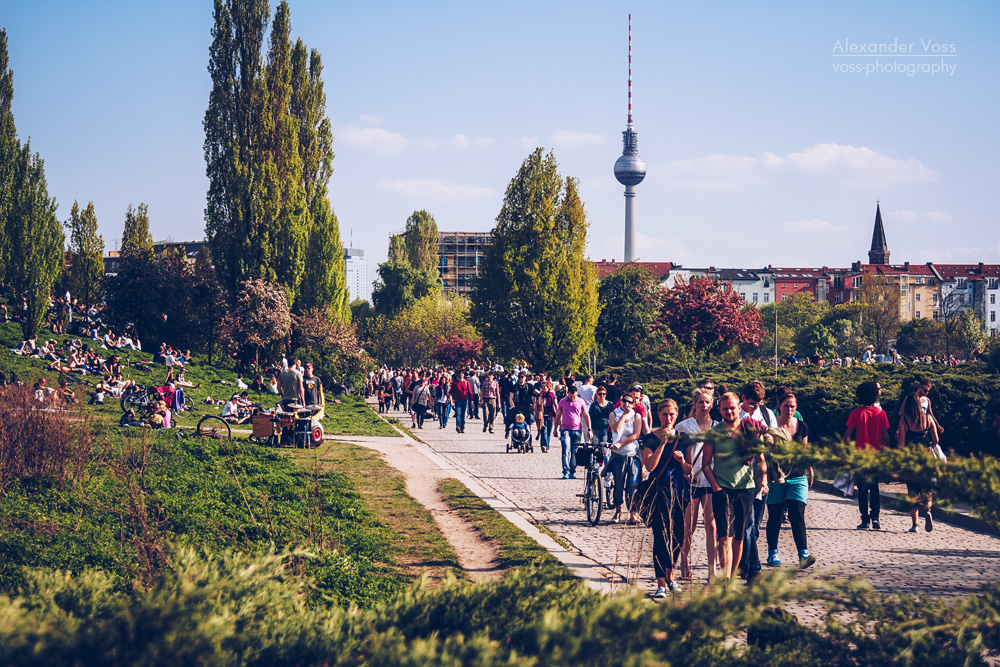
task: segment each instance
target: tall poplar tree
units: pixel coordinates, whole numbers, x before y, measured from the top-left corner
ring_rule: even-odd
[[[70,273],[70,290],[83,303],[90,306],[99,300],[104,272],[103,258],[104,246],[103,238],[98,232],[98,224],[93,203],[89,202],[86,208],[81,213],[78,202],[74,201],[69,220],[65,223],[70,232],[70,251],[72,255],[72,265]]]
[[[9,67],[6,30],[0,28],[0,284],[5,282],[6,267],[10,257],[9,236],[6,223],[13,201],[13,179],[20,157],[12,109],[13,87],[13,74]]]
[[[120,254],[122,258],[141,258],[152,261],[154,253],[154,245],[150,230],[148,212],[148,206],[144,203],[140,203],[136,209],[130,204],[127,210],[123,230]]]
[[[21,329],[25,339],[37,335],[48,307],[52,286],[62,270],[64,238],[62,227],[56,217],[56,202],[48,194],[43,162],[38,154],[31,155],[29,142],[18,151],[11,180],[10,201],[6,223],[10,245],[10,256],[18,258],[17,262],[9,263],[6,273],[17,303],[22,300],[28,308],[22,312]]]
[[[343,248],[338,221],[328,198],[328,184],[332,171],[333,152],[331,123],[326,115],[326,99],[321,75],[323,66],[320,54],[314,49],[308,53],[305,45],[300,38],[292,51],[291,95],[291,113],[299,122],[298,143],[302,167],[302,181],[308,214],[305,269],[297,309],[301,312],[314,308],[322,308],[329,317],[349,322],[350,312]]]
[[[431,272],[433,276],[438,276],[438,252],[439,248],[438,237],[438,228],[434,217],[425,210],[419,210],[410,215],[406,222],[404,236],[409,263],[416,269]]]
[[[290,111],[292,91],[291,78],[290,12],[286,2],[280,3],[274,16],[266,64],[261,52],[270,14],[267,0],[216,0],[208,69],[213,84],[204,120],[206,171],[210,181],[206,207],[206,234],[219,277],[233,299],[241,282],[254,277],[282,284],[290,304],[295,302],[303,272],[308,217],[302,177],[302,162],[298,146],[298,120]]]
[[[553,153],[545,155],[539,147],[524,162],[508,186],[472,297],[471,315],[478,329],[501,357],[526,359],[534,368],[555,371],[576,368],[586,351],[594,346],[594,332],[599,313],[594,270],[584,255],[588,224],[575,179],[561,179]]]

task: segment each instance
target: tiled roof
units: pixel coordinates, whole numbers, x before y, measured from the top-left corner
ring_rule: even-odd
[[[655,278],[660,279],[669,274],[674,265],[670,262],[634,262],[630,263],[602,260],[592,262],[596,270],[597,276],[599,278],[615,274],[621,267],[631,264],[637,267],[642,268],[649,272]]]
[[[976,264],[941,264],[935,263],[932,265],[944,280],[953,280],[960,277],[972,280],[979,279],[985,277],[1000,277],[1000,265]]]

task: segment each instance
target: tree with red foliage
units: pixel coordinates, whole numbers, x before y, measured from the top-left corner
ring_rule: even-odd
[[[738,346],[742,348],[758,346],[765,335],[761,316],[754,304],[745,304],[739,294],[732,290],[730,283],[714,281],[708,278],[695,277],[688,283],[681,281],[672,289],[662,291],[659,322],[670,330],[680,342],[702,349],[707,349]]]
[[[472,339],[457,335],[453,335],[448,338],[439,339],[436,347],[431,357],[443,365],[450,366],[457,366],[466,362],[480,359],[480,354],[484,346],[483,340],[478,338]]]

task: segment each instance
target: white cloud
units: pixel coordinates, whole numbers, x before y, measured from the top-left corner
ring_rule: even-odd
[[[368,114],[363,114],[359,116],[361,122],[367,125],[378,125],[382,124],[382,120],[379,116]]]
[[[453,149],[458,150],[463,150],[468,148],[470,144],[470,140],[468,136],[463,134],[458,134],[450,140],[449,144]]]
[[[757,156],[718,154],[672,161],[651,170],[672,185],[703,190],[734,191],[765,183],[777,170],[808,175],[820,175],[844,184],[860,186],[886,185],[937,181],[938,173],[915,158],[903,159],[881,154],[869,148],[831,143],[820,143],[782,156],[768,150]]]
[[[407,148],[409,142],[403,135],[380,128],[347,126],[339,133],[339,141],[344,144],[368,149],[380,155],[388,155],[397,153]]]
[[[414,144],[419,148],[423,150],[434,150],[438,148],[438,143],[431,139],[425,138],[414,138]]]
[[[519,145],[524,148],[531,150],[539,146],[538,141],[538,137],[534,136],[524,136],[519,139],[514,141],[515,144]]]
[[[496,143],[495,140],[489,137],[477,137],[473,142],[476,147],[486,147],[491,146]]]
[[[379,187],[386,190],[412,198],[436,202],[464,202],[488,199],[495,197],[495,191],[489,188],[472,185],[449,184],[436,179],[414,178],[408,179],[384,180],[379,182]]]
[[[900,211],[887,211],[883,213],[883,218],[887,222],[911,224],[918,223],[927,223],[935,225],[948,223],[953,221],[953,217],[949,214],[939,211],[927,211],[921,214],[913,211],[905,210]]]
[[[687,264],[692,261],[693,255],[677,237],[665,238],[651,236],[637,232],[636,237],[637,256],[636,261],[655,262],[664,262],[668,261],[678,264]],[[624,230],[595,242],[588,247],[589,258],[593,261],[602,259],[622,261],[624,249]]]
[[[797,153],[790,153],[784,157],[789,165],[800,170],[816,173],[840,173],[850,181],[863,185],[926,182],[937,180],[937,173],[915,158],[906,159],[894,158],[874,151],[870,148],[830,143],[821,143],[807,148]]]
[[[804,219],[785,223],[786,228],[807,232],[834,233],[844,233],[848,231],[847,227],[840,225],[835,225],[821,219]]]
[[[552,145],[561,148],[576,148],[582,146],[599,145],[605,143],[605,138],[601,135],[588,133],[577,131],[557,130],[551,139]]]

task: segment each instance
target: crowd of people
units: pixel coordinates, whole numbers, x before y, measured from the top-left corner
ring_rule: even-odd
[[[594,376],[555,378],[523,368],[469,366],[457,369],[383,367],[369,376],[365,392],[377,398],[380,412],[409,412],[412,428],[421,429],[431,421],[444,430],[453,418],[456,433],[465,433],[468,419],[479,420],[483,434],[502,426],[506,434],[532,425],[542,453],[558,440],[562,478],[576,479],[575,449],[585,442],[602,446],[606,458],[603,472],[613,489],[613,523],[645,524],[653,531],[653,564],[659,598],[681,589],[681,582],[692,578],[691,554],[699,523],[704,527],[708,575],[753,579],[765,566],[780,567],[779,535],[786,525],[796,549],[793,563],[803,568],[816,562],[808,547],[805,511],[816,474],[810,465],[778,464],[767,450],[778,441],[808,448],[811,434],[794,392],[783,386],[773,392],[773,409],[765,404],[769,392],[761,381],[750,381],[736,391],[705,378],[683,407],[670,397],[653,405],[640,384],[620,388],[616,376],[594,383]],[[934,417],[929,396],[931,385],[927,380],[901,402],[897,428],[891,436],[889,418],[880,405],[881,386],[868,381],[855,388],[858,407],[845,417],[843,441],[877,453],[887,446],[920,446],[935,456],[943,456],[937,441],[943,429]],[[858,530],[880,530],[879,479],[857,478]],[[932,488],[911,482],[906,487],[912,502],[910,532],[917,532],[921,520],[926,531],[933,530]],[[757,544],[763,524],[767,551],[762,563]]]

